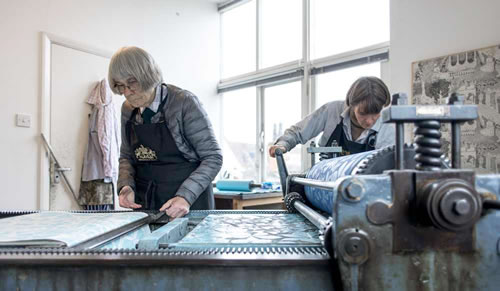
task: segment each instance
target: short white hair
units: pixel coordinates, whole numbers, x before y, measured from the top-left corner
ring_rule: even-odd
[[[148,91],[154,88],[163,82],[162,72],[160,68],[149,53],[138,47],[131,46],[129,47],[121,47],[112,57],[109,65],[108,78],[111,90],[116,94],[122,94],[115,88],[117,79],[124,80],[133,77],[138,81],[141,91]]]

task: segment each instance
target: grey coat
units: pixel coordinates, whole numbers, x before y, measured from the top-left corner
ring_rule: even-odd
[[[275,144],[283,146],[289,151],[295,147],[299,143],[304,144],[311,139],[315,137],[320,133],[324,132],[319,142],[319,146],[325,146],[329,138],[343,117],[344,131],[347,139],[352,140],[349,115],[344,101],[333,101],[325,104],[307,116],[302,120],[289,128],[285,132],[276,142]],[[355,142],[364,143],[367,137],[372,130],[377,132],[375,147],[376,149],[390,145],[395,144],[395,129],[392,124],[382,123],[380,117],[371,128],[364,131]]]
[[[190,92],[171,85],[167,85],[167,89],[168,95],[166,103],[163,108],[167,126],[172,135],[178,149],[189,162],[200,162],[199,166],[183,183],[179,188],[176,195],[185,198],[191,206],[199,196],[207,187],[211,187],[211,183],[221,168],[223,159],[221,149],[216,139],[212,126],[204,109],[196,96]],[[122,105],[121,126],[122,145],[120,149],[118,189],[128,185],[135,189],[135,182],[134,178],[135,172],[133,154],[130,144],[126,137],[126,132],[125,127],[134,109],[126,100]],[[142,119],[138,113],[136,121],[142,122]],[[159,114],[152,118],[153,123],[158,119]]]

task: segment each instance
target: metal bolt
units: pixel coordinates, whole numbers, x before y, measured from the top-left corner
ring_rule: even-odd
[[[360,229],[349,228],[341,231],[338,236],[338,245],[337,249],[341,258],[347,263],[352,264],[362,264],[368,259],[370,254],[370,250],[373,246],[371,241],[367,233]]]
[[[345,245],[345,250],[347,254],[353,257],[355,257],[361,255],[364,249],[362,243],[361,238],[357,237],[353,237],[349,238]]]
[[[348,198],[354,200],[358,201],[360,200],[363,193],[363,189],[361,185],[357,183],[350,183],[345,189],[345,193]]]
[[[466,215],[470,212],[471,208],[471,206],[469,202],[465,199],[461,199],[457,201],[454,204],[453,208],[455,212],[459,215]]]

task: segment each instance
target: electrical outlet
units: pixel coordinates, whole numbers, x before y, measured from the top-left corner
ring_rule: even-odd
[[[31,127],[31,115],[25,114],[16,114],[16,125],[19,127],[27,127],[27,128]]]

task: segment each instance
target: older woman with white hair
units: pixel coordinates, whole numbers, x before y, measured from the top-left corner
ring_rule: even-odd
[[[122,144],[120,150],[118,187],[120,206],[127,208],[165,211],[172,218],[184,216],[191,210],[214,209],[214,200],[211,183],[222,166],[222,154],[208,117],[199,100],[193,93],[163,82],[161,70],[150,54],[138,47],[123,47],[114,54],[109,65],[109,84],[114,93],[124,95],[126,99],[122,106],[121,128]]]

